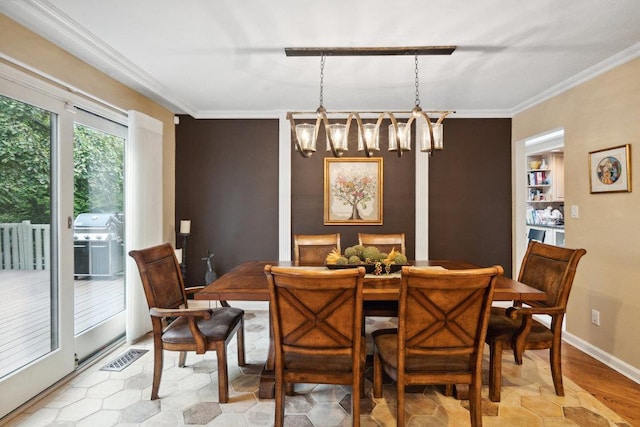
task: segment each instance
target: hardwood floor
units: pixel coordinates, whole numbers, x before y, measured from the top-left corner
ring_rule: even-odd
[[[640,385],[595,359],[563,341],[562,352],[562,362],[563,376],[571,380],[587,391],[634,426],[640,426]],[[549,350],[535,350],[535,354],[548,361]]]

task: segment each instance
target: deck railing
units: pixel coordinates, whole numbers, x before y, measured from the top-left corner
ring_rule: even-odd
[[[4,223],[0,224],[0,270],[49,270],[51,265],[50,254],[50,224],[32,224],[27,220],[20,223]]]

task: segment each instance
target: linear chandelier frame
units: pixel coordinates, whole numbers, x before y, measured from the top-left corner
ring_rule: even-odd
[[[455,50],[457,46],[414,46],[408,47],[403,47],[295,47],[285,48],[285,52],[286,56],[386,56],[409,55],[451,55]]]
[[[400,157],[403,151],[411,150],[411,127],[414,121],[421,118],[423,122],[415,131],[421,147],[421,151],[430,152],[443,149],[442,132],[442,123],[445,117],[454,112],[440,110],[424,111],[420,106],[419,94],[418,55],[451,55],[457,46],[431,46],[419,47],[372,48],[285,48],[286,56],[320,56],[320,104],[316,112],[288,112],[287,117],[291,125],[292,137],[296,149],[306,159],[314,153],[320,127],[324,125],[327,142],[327,151],[331,150],[334,157],[341,157],[348,149],[348,135],[353,120],[355,120],[358,131],[358,149],[370,158],[379,148],[380,127],[384,119],[389,119],[391,123],[389,127],[389,151],[396,151]],[[379,56],[382,55],[415,55],[415,105],[411,111],[353,112],[344,111],[328,112],[323,105],[324,67],[326,56]],[[296,117],[313,115],[317,116],[315,126],[308,123],[295,124]],[[360,115],[372,115],[376,118],[375,123],[364,123]],[[407,122],[399,122],[395,115],[409,115]],[[331,123],[330,119],[346,119],[346,123]]]

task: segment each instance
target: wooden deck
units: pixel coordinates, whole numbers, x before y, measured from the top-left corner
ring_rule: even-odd
[[[52,348],[52,343],[57,342],[50,324],[51,310],[51,301],[49,277],[50,272],[41,270],[0,270],[0,346],[0,378],[31,361],[48,353]],[[114,280],[100,279],[84,279],[74,280],[75,317],[74,322],[74,332],[78,334],[120,312],[125,309],[125,298],[123,278],[119,277]]]

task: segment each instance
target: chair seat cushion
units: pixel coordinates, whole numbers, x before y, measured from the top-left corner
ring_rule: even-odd
[[[492,307],[487,332],[487,341],[498,339],[510,343],[513,336],[519,329],[522,321],[521,317],[514,320],[506,316],[506,309],[501,307]],[[534,319],[530,333],[529,331],[526,342],[542,342],[551,341],[553,337],[552,331],[544,325]]]
[[[240,309],[231,307],[223,307],[212,310],[211,320],[198,319],[197,324],[201,332],[206,336],[209,341],[219,341],[227,339],[232,329],[239,323],[242,318],[244,311]],[[162,338],[163,342],[174,344],[194,343],[194,339],[190,330],[187,317],[179,317],[168,326],[163,333]]]
[[[429,372],[448,371],[453,372],[457,371],[462,372],[468,372],[470,368],[470,360],[469,356],[459,355],[408,355],[405,360],[406,372]],[[398,336],[394,333],[385,333],[374,337],[375,346],[380,356],[385,363],[397,370],[398,364]]]
[[[285,369],[306,372],[352,372],[352,359],[350,355],[329,356],[323,355],[304,355],[288,352],[285,355]],[[364,366],[366,355],[366,343],[363,336],[361,344],[361,353],[360,355],[361,365]]]

